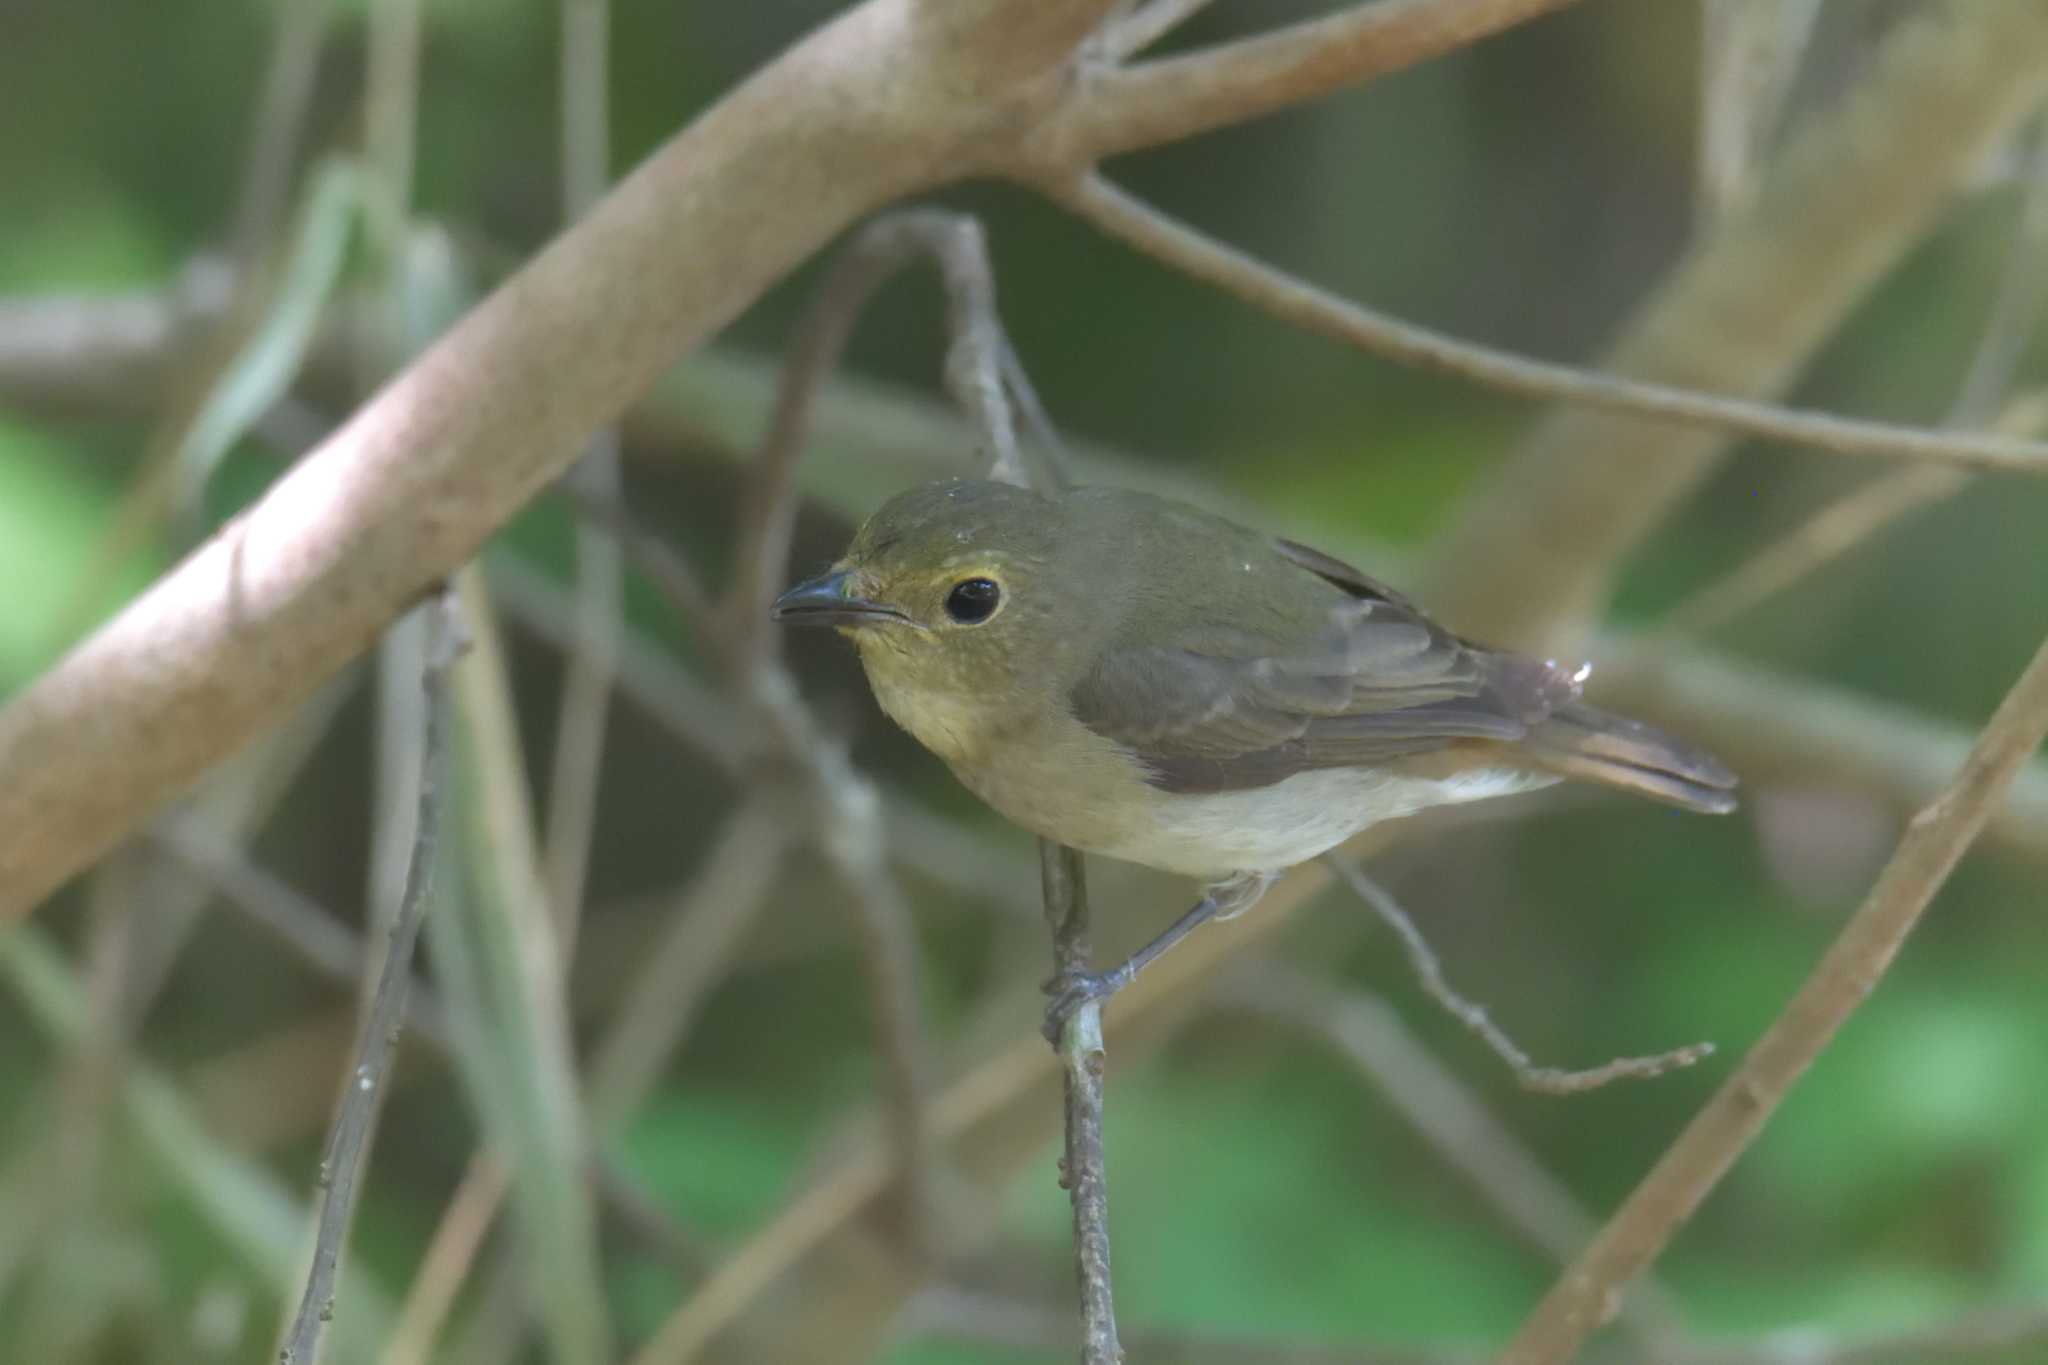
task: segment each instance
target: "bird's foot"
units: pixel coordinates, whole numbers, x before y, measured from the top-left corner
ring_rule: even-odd
[[[1060,975],[1047,982],[1044,989],[1051,998],[1044,1013],[1042,1033],[1057,1048],[1065,1023],[1084,1005],[1104,1002],[1129,983],[1136,975],[1135,963],[1127,962],[1116,968],[1102,973],[1073,972]]]

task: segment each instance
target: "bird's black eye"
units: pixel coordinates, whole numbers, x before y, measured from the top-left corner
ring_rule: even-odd
[[[988,619],[995,611],[1000,601],[1001,591],[999,585],[991,579],[978,577],[965,580],[953,586],[945,600],[945,611],[954,621],[964,624],[978,624]]]

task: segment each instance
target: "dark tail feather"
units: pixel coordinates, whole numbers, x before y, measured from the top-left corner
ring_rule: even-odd
[[[1643,723],[1575,701],[1558,708],[1531,729],[1518,747],[1541,767],[1567,777],[1595,782],[1693,811],[1724,814],[1736,808],[1736,776],[1709,755]]]

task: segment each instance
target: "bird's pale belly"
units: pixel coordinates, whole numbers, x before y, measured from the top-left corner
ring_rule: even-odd
[[[1217,880],[1239,872],[1280,870],[1311,859],[1376,823],[1433,807],[1547,786],[1554,777],[1512,770],[1472,770],[1439,780],[1374,769],[1333,769],[1299,773],[1262,788],[1211,793],[1169,793],[1146,784],[1136,763],[1117,747],[1092,736],[1100,747],[1058,746],[1059,760],[1052,759],[1053,747],[1014,746],[1000,762],[953,763],[957,776],[984,800],[1019,825],[1073,847],[1205,880]]]
[[[1158,794],[1147,826],[1125,832],[1096,851],[1207,880],[1243,871],[1277,871],[1316,857],[1372,825],[1436,806],[1507,794],[1548,784],[1553,778],[1510,770],[1475,770],[1440,781],[1369,769],[1335,769],[1300,773],[1265,788],[1204,794]]]

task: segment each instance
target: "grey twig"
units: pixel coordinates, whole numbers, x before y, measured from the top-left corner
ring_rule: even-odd
[[[1590,1090],[1621,1079],[1651,1079],[1691,1065],[1713,1054],[1713,1044],[1704,1042],[1649,1056],[1618,1058],[1603,1065],[1579,1071],[1533,1065],[1530,1058],[1490,1017],[1484,1008],[1460,995],[1448,984],[1434,950],[1395,899],[1347,859],[1333,853],[1324,857],[1340,879],[1400,937],[1423,990],[1507,1064],[1523,1088],[1556,1096]]]
[[[1533,359],[1452,338],[1331,294],[1196,230],[1090,173],[1075,180],[1048,184],[1045,190],[1082,218],[1143,253],[1304,330],[1404,364],[1451,374],[1500,391],[1537,399],[1572,402],[1854,456],[1918,460],[1967,468],[2048,473],[2048,451],[2040,443],[2003,436],[1952,432],[1863,421],[1649,383]]]
[[[2008,693],[1948,786],[1917,814],[1867,898],[1763,1037],[1529,1316],[1503,1356],[1503,1365],[1552,1365],[1571,1359],[1587,1336],[1605,1320],[1628,1284],[1651,1264],[1754,1138],[1800,1076],[1880,981],[1918,919],[1982,829],[2027,761],[2048,734],[2048,643],[2044,643]]]
[[[313,1255],[304,1290],[279,1356],[280,1365],[315,1365],[326,1323],[332,1319],[340,1261],[363,1167],[403,1023],[411,960],[423,918],[438,848],[442,803],[441,767],[446,727],[445,689],[448,673],[461,649],[458,607],[446,595],[435,610],[423,681],[429,700],[414,851],[403,899],[373,1001],[365,1017],[349,1081],[344,1088],[321,1165],[322,1196]]]
[[[1060,1178],[1072,1204],[1074,1250],[1083,1328],[1083,1365],[1116,1365],[1123,1360],[1114,1311],[1103,1133],[1105,1055],[1099,1001],[1089,1000],[1063,1021],[1057,1045],[1064,1072],[1065,1136]],[[1082,856],[1074,850],[1041,838],[1040,856],[1045,911],[1053,942],[1055,975],[1066,976],[1087,970],[1089,959],[1089,916]]]

